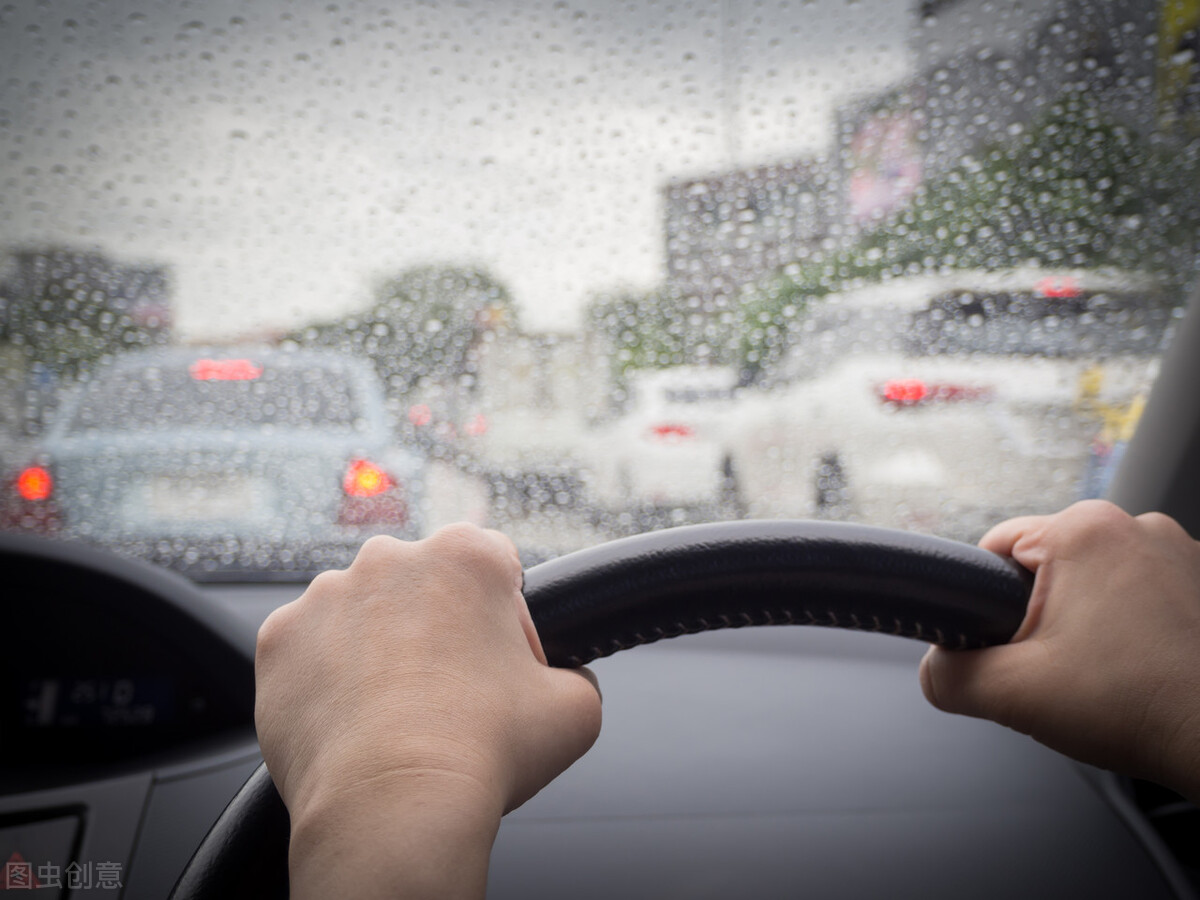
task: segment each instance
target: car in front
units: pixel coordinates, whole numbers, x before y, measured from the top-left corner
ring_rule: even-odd
[[[231,347],[218,349],[179,348],[130,354],[95,371],[68,394],[30,461],[12,476],[3,507],[6,525],[105,545],[204,577],[231,577],[244,572],[305,571],[346,563],[365,536],[382,531],[404,537],[420,536],[424,461],[416,452],[397,447],[379,383],[369,365],[329,352]]]
[[[623,511],[636,530],[710,519],[738,518],[741,509],[738,476],[729,448],[728,424],[737,405],[737,374],[732,366],[681,365],[642,371],[628,377],[626,409],[622,415],[598,425],[586,435],[587,478],[593,498],[600,507],[619,514]]]

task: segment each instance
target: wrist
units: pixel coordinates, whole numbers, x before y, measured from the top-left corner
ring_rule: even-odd
[[[329,786],[313,792],[297,810],[290,810],[292,823],[288,862],[293,897],[355,896],[360,897],[484,897],[488,861],[503,809],[503,801],[483,783],[458,774],[432,770],[413,770]]]
[[[1200,805],[1200,684],[1195,691],[1180,690],[1173,693],[1167,698],[1170,702],[1160,702],[1160,711],[1155,718],[1162,723],[1157,734],[1142,738],[1139,742],[1143,748],[1154,748],[1150,758],[1143,760],[1145,777],[1180,794],[1196,805]]]

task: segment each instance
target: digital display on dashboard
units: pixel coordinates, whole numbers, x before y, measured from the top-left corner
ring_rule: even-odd
[[[28,728],[56,728],[93,727],[116,728],[153,726],[171,723],[176,715],[176,690],[172,679],[160,676],[138,677],[54,677],[26,679],[22,696],[22,722]]]

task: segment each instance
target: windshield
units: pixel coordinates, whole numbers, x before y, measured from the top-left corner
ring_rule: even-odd
[[[259,365],[250,360],[212,360],[198,356],[188,364],[169,365],[148,363],[145,368],[134,370],[101,371],[75,399],[67,428],[69,434],[171,431],[184,429],[231,430],[309,430],[330,428],[344,430],[352,428],[358,415],[355,393],[346,377],[322,368],[295,369]]]
[[[1131,434],[1197,268],[1200,221],[1200,4],[1192,0],[704,0],[430,0],[426,2],[122,0],[85,4],[52,1],[0,7],[0,528],[92,541],[208,577],[305,577],[320,564],[344,564],[371,533],[414,538],[461,518],[509,532],[529,563],[640,530],[735,518],[817,518],[862,522],[974,541],[997,520],[1103,494]],[[158,435],[156,446],[84,448],[72,436]],[[271,366],[262,348],[280,360],[325,356],[325,367]]]

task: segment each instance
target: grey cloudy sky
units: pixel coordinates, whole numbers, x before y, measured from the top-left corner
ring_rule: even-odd
[[[913,12],[899,0],[712,0],[353,2],[319,0],[163,2],[14,2],[0,9],[0,245],[61,241],[99,247],[119,259],[165,261],[173,266],[178,325],[184,337],[218,337],[293,325],[365,304],[374,279],[416,263],[461,261],[484,264],[511,287],[529,328],[571,328],[591,293],[620,286],[652,286],[663,277],[660,189],[665,180],[827,150],[834,105],[904,78],[909,66],[905,40]]]

